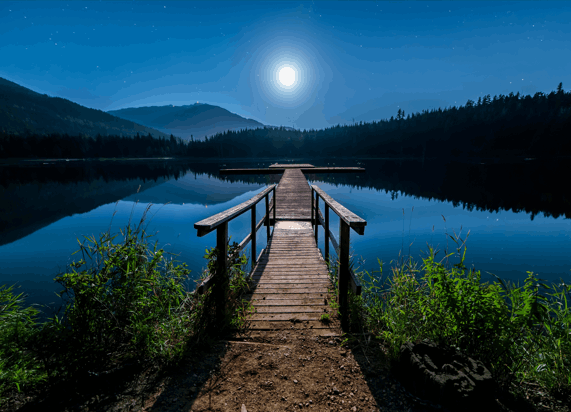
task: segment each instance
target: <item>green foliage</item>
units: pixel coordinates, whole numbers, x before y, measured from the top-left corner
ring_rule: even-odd
[[[63,286],[62,296],[66,304],[62,318],[55,316],[43,324],[36,324],[38,311],[32,307],[24,308],[22,295],[14,295],[13,288],[0,287],[0,394],[31,387],[41,382],[75,382],[90,374],[97,374],[132,358],[154,359],[163,362],[172,362],[191,352],[194,345],[206,342],[229,328],[238,329],[245,326],[245,314],[252,310],[250,304],[240,299],[241,295],[249,286],[242,267],[248,262],[245,255],[239,255],[236,243],[230,249],[230,266],[222,301],[214,301],[212,289],[203,294],[185,292],[184,283],[190,273],[185,264],[179,265],[162,249],[149,245],[149,238],[143,226],[149,207],[136,227],[129,225],[116,236],[106,232],[79,242],[82,258],[71,263],[67,271],[56,276],[55,281]],[[207,275],[214,274],[218,252],[212,248],[205,256],[209,261]],[[221,303],[224,317],[221,323],[213,315]]]
[[[241,299],[242,294],[251,288],[243,268],[249,262],[245,254],[240,255],[238,243],[234,242],[228,246],[227,266],[227,275],[220,284],[216,275],[219,252],[217,248],[206,249],[205,257],[208,261],[207,269],[203,275],[203,280],[211,276],[215,279],[213,286],[205,293],[202,302],[203,308],[200,312],[203,317],[197,330],[209,335],[215,335],[230,329],[242,329],[246,326],[245,316],[253,310],[253,306],[247,301]],[[223,288],[222,298],[218,300],[217,288]],[[217,311],[223,313],[222,319],[217,319]]]
[[[420,270],[412,260],[392,268],[392,276],[385,282],[381,283],[383,265],[379,260],[380,276],[360,275],[364,288],[363,296],[353,299],[356,322],[360,321],[385,344],[390,358],[394,360],[398,357],[400,346],[407,341],[416,341],[427,338],[436,342],[450,345],[485,363],[501,386],[508,387],[515,381],[533,381],[550,390],[569,391],[571,387],[571,318],[568,308],[568,298],[571,287],[564,284],[549,286],[539,279],[530,271],[522,287],[511,285],[499,280],[490,284],[480,282],[480,271],[467,270],[463,263],[466,251],[464,241],[456,250],[461,261],[450,268],[435,260],[436,254],[431,247]],[[458,237],[452,239],[458,244]]]
[[[0,290],[0,395],[7,390],[13,389],[22,390],[45,380],[46,376],[34,356],[27,348],[37,335],[36,321],[38,312],[34,307],[23,307],[24,299],[22,293],[14,295],[14,286],[1,285]]]
[[[138,226],[134,228],[128,225],[125,231],[121,231],[122,241],[118,243],[113,242],[118,235],[113,236],[108,232],[101,234],[98,240],[93,237],[80,244],[82,259],[71,264],[69,272],[57,276],[54,280],[64,287],[62,294],[68,298],[63,324],[71,336],[76,355],[71,364],[79,363],[78,368],[88,359],[94,364],[101,364],[112,347],[117,356],[129,355],[150,356],[169,356],[178,350],[192,323],[189,313],[190,301],[185,295],[183,284],[189,273],[185,264],[177,265],[171,260],[165,258],[163,249],[157,250],[157,244],[150,250],[147,244],[147,235],[142,227],[148,207]]]

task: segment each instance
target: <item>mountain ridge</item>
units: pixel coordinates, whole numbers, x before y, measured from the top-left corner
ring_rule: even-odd
[[[107,112],[121,118],[143,124],[169,134],[173,134],[188,140],[202,140],[205,136],[210,136],[230,130],[252,129],[266,126],[255,120],[245,118],[218,106],[202,103],[194,103],[196,104],[177,106],[172,105],[154,106],[146,106],[135,108],[127,108],[116,110],[111,110]]]
[[[167,138],[168,134],[147,126],[109,114],[101,110],[88,108],[66,99],[58,97],[51,97],[46,94],[41,94],[16,83],[0,77],[0,131],[17,135],[36,134],[44,135],[54,133],[73,135],[83,134],[94,137],[98,134],[105,135],[115,135],[133,137],[139,134],[150,135],[156,138],[162,137]]]

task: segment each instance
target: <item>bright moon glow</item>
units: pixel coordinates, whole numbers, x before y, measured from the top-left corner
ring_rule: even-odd
[[[288,87],[294,84],[295,80],[296,74],[295,70],[290,67],[283,67],[279,72],[279,80],[284,86]]]

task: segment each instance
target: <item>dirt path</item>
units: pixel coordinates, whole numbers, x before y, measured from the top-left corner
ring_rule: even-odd
[[[376,360],[379,354],[369,348],[357,347],[352,350],[341,347],[341,339],[296,336],[287,337],[278,335],[264,342],[231,340],[220,342],[207,357],[198,362],[191,360],[181,370],[179,375],[166,381],[142,403],[133,405],[132,410],[159,411],[242,411],[243,407],[249,412],[264,411],[297,411],[307,409],[322,411],[421,411],[406,395],[399,383],[392,379],[384,367]],[[126,399],[111,410],[126,410],[133,401]]]

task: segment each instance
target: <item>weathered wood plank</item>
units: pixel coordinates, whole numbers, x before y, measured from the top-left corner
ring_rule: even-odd
[[[324,298],[308,299],[310,298],[302,299],[284,299],[280,300],[276,299],[258,299],[254,298],[248,300],[255,304],[256,309],[267,306],[274,307],[289,306],[287,305],[296,306],[313,306],[323,304],[325,307]]]
[[[292,321],[287,321],[253,321],[249,323],[249,329],[254,330],[283,330],[287,329],[296,330],[302,330],[325,329],[334,329],[336,325],[331,325],[317,320],[313,320],[299,321],[300,322]]]
[[[241,175],[264,174],[280,174],[289,168],[283,167],[274,167],[270,166],[269,168],[251,168],[247,169],[243,168],[231,169],[219,169],[219,175]],[[299,169],[304,173],[312,175],[314,174],[331,173],[354,173],[365,172],[366,169],[358,167],[320,167],[312,166],[302,167]]]
[[[332,198],[326,193],[322,189],[315,185],[311,186],[318,194],[337,215],[354,230],[358,233],[362,235],[367,222],[343,206]]]
[[[320,312],[307,312],[285,313],[257,313],[250,315],[249,319],[253,321],[298,321],[319,321],[323,313],[327,313],[322,311]]]
[[[314,166],[310,164],[280,164],[277,163],[270,165],[269,168],[293,168],[297,169],[302,168],[313,168]]]
[[[194,228],[198,230],[198,236],[200,237],[205,235],[215,229],[219,225],[232,219],[240,215],[250,209],[254,205],[264,198],[264,196],[274,189],[276,185],[271,185],[252,198],[234,207],[210,217],[202,220],[194,224]]]

